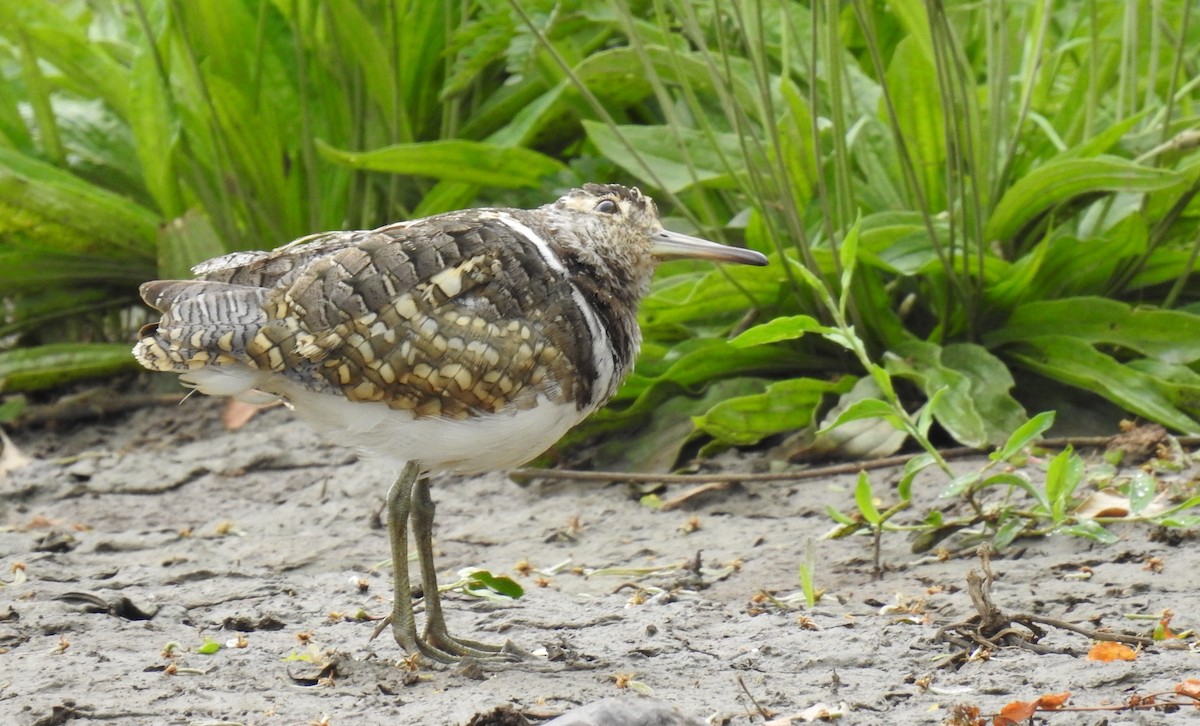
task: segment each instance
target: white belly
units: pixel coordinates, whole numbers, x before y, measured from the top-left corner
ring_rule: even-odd
[[[334,443],[355,448],[362,456],[399,463],[418,460],[427,470],[460,473],[473,473],[517,467],[544,452],[591,411],[578,409],[572,402],[558,404],[541,394],[533,406],[461,420],[426,417],[416,420],[411,411],[391,409],[381,402],[354,402],[337,395],[315,392],[284,378],[238,365],[200,368],[183,374],[180,379],[206,394],[236,396],[254,401],[281,395],[301,418]]]

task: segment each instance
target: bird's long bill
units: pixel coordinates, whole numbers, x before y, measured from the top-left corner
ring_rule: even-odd
[[[768,261],[765,256],[755,251],[723,245],[687,235],[663,229],[654,233],[651,237],[651,254],[661,259],[672,259],[689,258],[761,266],[767,265]]]

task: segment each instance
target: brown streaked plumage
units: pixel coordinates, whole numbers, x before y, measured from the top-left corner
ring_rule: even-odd
[[[632,366],[640,340],[635,311],[659,259],[692,257],[747,264],[766,264],[762,255],[664,231],[654,203],[635,188],[590,184],[538,209],[473,209],[395,224],[370,231],[332,232],[303,238],[270,252],[241,252],[210,260],[194,268],[195,280],[149,282],[141,288],[145,301],[164,314],[159,323],[146,326],[133,353],[150,370],[179,372],[183,381],[205,393],[255,399],[280,398],[324,434],[371,457],[395,463],[402,471],[387,495],[396,590],[391,627],[399,645],[438,660],[493,655],[497,648],[451,637],[446,630],[437,591],[431,541],[433,510],[426,475],[431,471],[475,472],[516,466],[537,455],[611,397]],[[418,634],[409,591],[406,531],[411,517],[427,605],[424,636]]]

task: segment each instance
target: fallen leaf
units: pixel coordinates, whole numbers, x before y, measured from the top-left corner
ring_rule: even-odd
[[[1094,519],[1100,517],[1108,517],[1117,518],[1129,516],[1131,509],[1129,498],[1110,488],[1105,488],[1094,492],[1084,499],[1074,513],[1081,518]]]
[[[1,429],[0,431],[0,477],[5,476],[9,472],[26,466],[33,462],[33,459],[24,454],[8,437]]]
[[[661,511],[669,511],[685,505],[693,498],[715,491],[720,491],[728,489],[732,486],[732,482],[710,482],[693,487],[680,494],[663,501],[660,507]]]
[[[1071,692],[1063,692],[1063,693],[1044,695],[1038,699],[1038,705],[1041,710],[1051,711],[1060,709],[1063,705],[1071,696]]]
[[[1022,702],[1017,701],[1007,704],[1002,708],[1000,712],[993,720],[993,726],[1015,726],[1020,723],[1029,720],[1036,712],[1038,708],[1038,701]]]
[[[1175,693],[1200,700],[1200,679],[1193,678],[1189,678],[1178,684],[1174,688]]]
[[[235,431],[240,429],[265,407],[235,399],[230,399],[226,404],[221,416],[223,426],[230,431]]]
[[[1104,662],[1111,662],[1116,660],[1131,661],[1136,660],[1138,654],[1133,649],[1126,645],[1110,641],[1103,641],[1095,644],[1089,651],[1087,658],[1090,660]]]

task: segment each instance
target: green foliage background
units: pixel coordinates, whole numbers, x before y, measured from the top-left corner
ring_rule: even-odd
[[[1043,402],[1056,389],[1073,388],[1180,432],[1200,432],[1200,285],[1195,271],[1200,242],[1199,23],[1194,2],[977,2],[731,0],[509,1],[128,0],[97,2],[0,3],[0,380],[6,392],[32,390],[131,367],[128,344],[139,319],[135,286],[147,279],[185,275],[191,263],[232,250],[270,248],[316,230],[359,228],[481,204],[536,206],[587,180],[639,183],[671,215],[670,226],[757,248],[773,257],[770,268],[717,270],[688,262],[665,265],[641,315],[647,341],[635,375],[586,433],[639,426],[645,445],[620,448],[628,464],[669,464],[685,442],[702,436],[713,445],[751,444],[777,433],[811,426],[841,396],[843,420],[880,415],[903,434],[923,437],[933,422],[962,444],[997,445],[1028,418],[1019,400]]]

